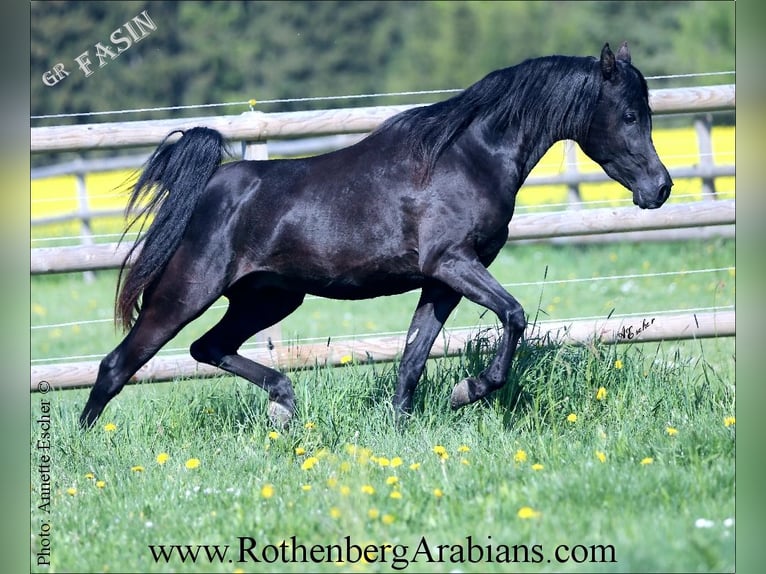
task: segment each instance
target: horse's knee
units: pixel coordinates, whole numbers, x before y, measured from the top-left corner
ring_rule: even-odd
[[[511,330],[516,334],[521,335],[525,330],[527,326],[527,322],[524,309],[519,305],[508,311],[506,318],[506,323]]]
[[[198,362],[217,366],[220,364],[225,354],[222,350],[206,341],[204,337],[192,343],[190,347],[190,353],[193,359]]]

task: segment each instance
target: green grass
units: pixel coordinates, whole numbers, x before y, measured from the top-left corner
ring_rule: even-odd
[[[424,536],[435,560],[442,544],[444,562],[428,563],[423,548],[405,572],[462,571],[620,571],[705,572],[734,570],[735,529],[726,521],[734,516],[735,426],[723,422],[735,412],[734,339],[587,347],[551,346],[542,341],[523,342],[506,386],[489,400],[453,413],[448,406],[453,384],[485,367],[493,350],[479,337],[459,357],[431,360],[416,395],[414,416],[402,429],[394,424],[389,402],[396,384],[396,364],[351,364],[336,369],[320,367],[292,373],[299,407],[293,425],[274,436],[266,418],[266,394],[235,376],[129,386],[110,404],[94,430],[82,434],[76,423],[87,389],[31,394],[31,565],[46,538],[40,525],[50,523],[51,572],[120,571],[180,572],[289,571],[373,572],[393,570],[392,552],[407,545],[410,560]],[[547,284],[510,287],[532,318],[559,318],[734,304],[733,272],[556,284],[561,279],[733,266],[735,241],[717,240],[691,243],[570,246],[521,245],[504,250],[492,270],[504,284],[542,280],[547,271]],[[115,274],[101,272],[90,285],[77,274],[32,279],[32,325],[76,323],[31,331],[32,358],[93,354],[98,359],[120,338],[110,323]],[[352,303],[311,300],[282,326],[285,338],[335,336],[406,329],[416,296],[404,296]],[[278,545],[293,538],[302,546],[341,544],[390,544],[386,562],[330,564],[238,562],[239,537],[257,539],[256,557],[265,545]],[[149,545],[230,545],[222,562],[208,559],[154,561]],[[51,407],[51,514],[39,511],[41,473],[42,400]],[[463,546],[467,555],[468,535],[476,546],[518,546],[518,564],[487,562],[486,547],[479,563],[452,563]],[[557,563],[554,552],[559,545],[605,551],[614,562]],[[496,318],[469,304],[461,304],[449,326],[493,326]],[[221,311],[214,311],[191,325],[168,346],[184,349]],[[107,322],[78,325],[77,321],[102,318]],[[530,519],[518,516],[523,507],[532,509]],[[198,468],[186,469],[189,459],[199,459]],[[159,453],[170,455],[164,465],[156,462]],[[317,461],[310,470],[302,467],[312,456]],[[448,459],[433,451],[442,445]]]
[[[447,403],[452,384],[488,360],[480,345],[454,360],[432,360],[417,397],[414,418],[399,431],[393,423],[389,405],[395,382],[395,365],[352,365],[334,370],[322,367],[294,374],[300,409],[292,427],[275,435],[265,420],[265,396],[250,384],[227,378],[128,387],[91,432],[81,434],[75,421],[86,392],[68,391],[32,397],[33,413],[39,414],[41,399],[51,401],[53,437],[51,515],[32,512],[33,534],[43,516],[52,523],[52,571],[293,571],[390,571],[391,564],[263,564],[237,562],[238,537],[253,537],[261,546],[295,538],[305,546],[343,543],[408,545],[410,559],[422,536],[432,545],[464,543],[469,535],[479,544],[542,545],[543,564],[428,564],[424,555],[406,571],[668,571],[733,571],[734,530],[722,521],[734,516],[734,426],[726,427],[723,419],[734,412],[734,386],[701,358],[691,363],[650,346],[586,348],[523,346],[511,385],[488,401],[453,413]],[[176,554],[169,563],[154,561],[148,545],[231,545],[225,562],[182,563]],[[611,545],[615,563],[557,564],[552,552],[559,545]],[[713,520],[713,528],[695,528],[697,519]],[[518,513],[524,506],[540,514],[524,519]],[[39,465],[40,450],[32,449],[32,469]],[[32,440],[41,433],[39,423],[32,421]],[[184,463],[198,458],[199,467],[189,470]],[[162,466],[155,459],[161,452],[170,456]],[[317,460],[311,469],[302,467],[311,456]],[[598,387],[605,387],[606,397],[597,401]],[[433,451],[442,445],[448,459]]]

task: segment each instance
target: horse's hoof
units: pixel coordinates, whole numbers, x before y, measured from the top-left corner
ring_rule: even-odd
[[[292,411],[279,403],[270,400],[268,410],[268,414],[269,418],[274,425],[280,428],[286,427],[293,415]]]
[[[451,405],[452,409],[457,409],[473,402],[471,396],[470,383],[473,379],[464,379],[455,386],[451,395]]]

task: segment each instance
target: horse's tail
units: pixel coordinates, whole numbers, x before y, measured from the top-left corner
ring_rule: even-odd
[[[128,230],[141,217],[153,214],[154,218],[146,231],[132,246],[121,267],[118,282],[118,292],[115,304],[115,321],[127,330],[132,326],[140,309],[139,298],[147,287],[159,276],[178,247],[191,215],[209,180],[222,162],[225,144],[220,132],[207,128],[196,127],[188,130],[177,130],[168,135],[148,159],[139,178],[133,187],[126,210],[126,215],[143,200],[148,200],[128,226]],[[127,264],[140,244],[141,250],[126,273]],[[168,138],[179,131],[183,136],[174,143],[168,143]]]

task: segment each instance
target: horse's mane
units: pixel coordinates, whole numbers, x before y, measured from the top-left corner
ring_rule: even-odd
[[[590,125],[592,111],[599,95],[602,79],[597,59],[586,57],[548,56],[527,60],[517,65],[492,72],[454,97],[431,105],[411,109],[390,118],[378,128],[377,133],[396,130],[402,134],[406,150],[423,163],[422,170],[423,182],[428,180],[436,162],[445,150],[476,120],[485,120],[485,136],[498,138],[511,126],[525,133],[538,133],[542,136],[557,136],[563,133],[584,134]]]

